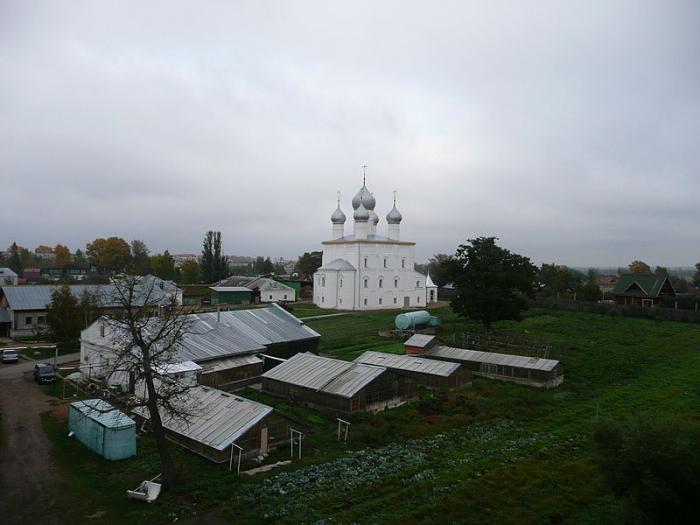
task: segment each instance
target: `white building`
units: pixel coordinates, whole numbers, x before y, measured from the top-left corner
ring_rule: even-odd
[[[314,304],[320,307],[348,310],[385,309],[401,307],[424,307],[430,302],[437,301],[437,288],[430,279],[414,270],[414,255],[415,243],[400,240],[400,225],[403,217],[396,207],[395,197],[393,207],[386,217],[388,225],[386,237],[377,233],[379,218],[375,211],[376,200],[364,184],[352,200],[353,212],[353,231],[346,234],[344,227],[347,218],[340,208],[340,199],[337,208],[331,217],[332,227],[332,239],[322,242],[323,252],[322,265],[314,275]]]

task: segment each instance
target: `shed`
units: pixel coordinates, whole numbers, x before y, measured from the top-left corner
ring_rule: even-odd
[[[264,392],[291,400],[313,408],[343,414],[379,410],[400,405],[412,398],[415,393],[415,383],[413,379],[396,373],[384,367],[361,364],[323,357],[308,353],[300,353],[264,373],[262,377],[262,387]]]
[[[556,387],[562,383],[564,378],[562,364],[557,360],[545,359],[533,357],[488,352],[437,345],[426,350],[424,354],[426,358],[459,363],[472,371],[473,375],[514,382],[539,387],[551,388]]]
[[[257,379],[263,372],[263,361],[257,355],[245,355],[221,359],[203,363],[203,370],[199,380],[201,384],[214,387],[222,387],[235,384],[240,384],[249,379]]]
[[[415,334],[404,342],[405,353],[409,355],[417,354],[421,354],[426,350],[439,343],[439,339],[435,336],[419,334]]]
[[[365,364],[385,367],[400,375],[404,375],[413,379],[416,384],[429,388],[453,388],[459,386],[471,384],[471,372],[459,363],[433,360],[411,355],[401,355],[371,351],[367,351],[357,358],[354,362]]]
[[[180,404],[181,410],[185,417],[169,415],[164,411],[160,414],[169,439],[217,464],[229,461],[232,455],[239,454],[233,444],[242,448],[244,458],[265,454],[270,450],[289,441],[289,431],[290,421],[271,407],[242,397],[205,386],[198,386],[188,390]],[[148,419],[150,415],[145,407],[139,407],[133,410],[138,416]]]
[[[243,286],[216,286],[211,288],[211,304],[250,304],[252,300],[253,291],[250,289]]]
[[[136,455],[136,432],[134,420],[101,399],[91,399],[71,403],[69,413],[69,430],[74,433],[76,438],[87,447],[108,460],[115,460],[124,459]]]

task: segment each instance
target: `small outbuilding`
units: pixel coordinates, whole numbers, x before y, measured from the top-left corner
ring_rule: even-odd
[[[308,353],[300,353],[264,373],[262,377],[262,388],[264,392],[300,403],[313,408],[343,414],[380,410],[403,404],[415,395],[415,381],[403,375],[399,375],[385,367],[361,364],[323,357]]]
[[[423,355],[427,358],[458,363],[472,371],[473,375],[519,383],[537,387],[554,388],[561,384],[564,378],[562,365],[558,360],[546,359],[541,358],[497,353],[449,347],[444,345],[435,345],[425,351]]]
[[[161,410],[161,417],[168,439],[216,463],[223,463],[237,457],[240,449],[243,459],[265,454],[276,447],[289,442],[289,429],[292,422],[269,406],[223,391],[203,386],[188,389],[180,405],[182,415],[173,416]],[[144,407],[138,407],[133,411],[142,418],[149,419],[149,411]]]
[[[410,355],[423,354],[428,349],[440,343],[439,339],[435,336],[422,334],[414,334],[404,342],[405,354]]]
[[[467,369],[458,363],[434,360],[410,355],[401,355],[370,351],[366,351],[353,362],[385,367],[399,375],[407,376],[414,380],[416,384],[429,388],[452,388],[471,384],[471,371]]]
[[[252,304],[253,291],[251,289],[241,286],[215,286],[210,288],[211,292],[211,304],[215,305],[222,304],[234,305],[243,304]]]
[[[203,363],[203,370],[200,376],[200,384],[217,388],[230,387],[241,385],[250,380],[256,380],[263,372],[263,360],[256,355],[250,354],[239,356],[221,359]]]
[[[115,460],[124,459],[136,455],[136,434],[135,421],[102,399],[91,399],[71,403],[69,411],[69,429],[79,441],[87,447],[108,460]]]

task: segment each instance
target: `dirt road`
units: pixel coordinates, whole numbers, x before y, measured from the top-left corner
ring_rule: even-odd
[[[13,365],[0,365],[0,406],[2,410],[2,445],[0,449],[0,521],[5,525],[35,523],[58,524],[64,523],[63,519],[56,516],[54,511],[56,499],[58,495],[55,486],[54,471],[50,456],[50,443],[42,428],[40,414],[50,409],[49,397],[44,395],[32,379],[33,363],[20,363]]]

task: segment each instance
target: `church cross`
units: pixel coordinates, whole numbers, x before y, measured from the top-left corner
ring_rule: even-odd
[[[363,185],[367,184],[366,183],[366,168],[369,167],[365,164],[364,163],[362,167],[363,169]]]

